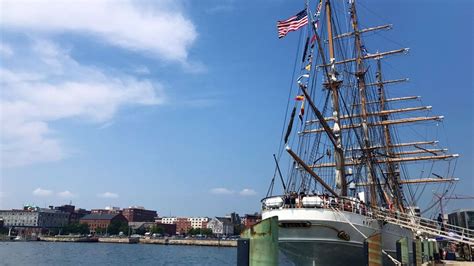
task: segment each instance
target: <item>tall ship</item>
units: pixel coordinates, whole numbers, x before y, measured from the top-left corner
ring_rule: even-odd
[[[387,49],[378,46],[377,37],[386,38],[392,46],[397,45],[397,41],[384,37],[385,31],[391,29],[392,25],[370,25],[362,28],[363,20],[358,14],[359,3],[354,0],[349,1],[322,0],[306,2],[304,8],[293,16],[277,23],[278,33],[280,38],[293,31],[293,37],[299,37],[292,84],[290,88],[287,110],[279,149],[275,156],[275,170],[267,195],[262,201],[262,219],[278,216],[279,225],[279,249],[297,265],[364,265],[363,247],[366,239],[377,234],[381,235],[384,264],[394,260],[397,240],[404,237],[411,239],[424,232],[437,229],[440,224],[427,219],[423,228],[423,214],[434,210],[436,203],[430,204],[423,202],[433,190],[446,194],[450,193],[457,178],[453,177],[457,154],[452,154],[437,141],[436,135],[444,116],[432,114],[431,106],[423,105],[420,96],[406,95],[396,85],[402,85],[409,79],[398,76],[400,71],[394,74],[390,61],[395,57],[407,54],[410,49],[402,47]],[[425,209],[418,208],[424,204]]]

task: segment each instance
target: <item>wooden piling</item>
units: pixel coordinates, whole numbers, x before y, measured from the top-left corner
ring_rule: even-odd
[[[403,237],[396,242],[396,251],[397,259],[400,263],[401,261],[402,266],[405,266],[409,264],[408,242],[408,239],[405,237]]]
[[[413,261],[415,266],[421,266],[423,262],[422,259],[422,243],[420,239],[415,239],[413,242]]]
[[[249,266],[261,266],[278,265],[278,217],[272,217],[267,219],[266,219],[246,230],[241,234],[241,237],[249,239]]]
[[[364,242],[364,248],[366,261],[366,265],[371,266],[381,266],[382,264],[382,239],[381,234],[375,234],[375,235],[368,237]]]
[[[423,258],[423,262],[428,262],[430,260],[429,257],[429,244],[427,239],[424,239],[422,242],[422,250]]]

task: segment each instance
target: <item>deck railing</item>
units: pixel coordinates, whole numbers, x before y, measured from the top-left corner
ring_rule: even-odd
[[[283,202],[281,206],[271,208],[265,205],[266,198],[262,200],[264,210],[277,209],[301,209],[320,208],[335,209],[344,212],[349,212],[356,213],[389,223],[398,225],[411,230],[416,233],[445,238],[454,241],[466,243],[470,245],[474,245],[474,230],[437,221],[415,215],[408,210],[408,212],[402,212],[381,207],[372,207],[357,199],[349,198],[337,198],[326,195],[309,195],[309,197],[317,197],[321,198],[322,202],[316,206],[310,207],[303,205],[303,198],[308,195],[294,195],[293,197],[289,196],[275,196],[271,197],[281,197]]]

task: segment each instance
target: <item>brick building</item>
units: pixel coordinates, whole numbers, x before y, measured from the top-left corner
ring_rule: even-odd
[[[75,206],[73,205],[64,205],[60,206],[54,207],[55,210],[64,212],[69,214],[68,222],[71,224],[72,223],[78,223],[80,219],[81,218],[86,215],[91,213],[91,211],[88,211],[84,209],[75,209]]]
[[[107,206],[103,209],[93,209],[91,210],[91,214],[115,214],[122,213],[122,209],[121,211],[120,207]]]
[[[243,224],[245,228],[249,228],[256,224],[257,223],[261,221],[261,217],[262,216],[253,214],[255,215],[246,214],[242,220],[242,224]]]
[[[134,206],[131,207],[123,209],[122,213],[126,219],[130,222],[153,222],[155,221],[155,217],[157,217],[157,212],[153,210],[147,210],[142,207]]]
[[[188,232],[192,227],[191,222],[189,219],[190,218],[177,218],[176,221],[176,233],[179,234],[184,234]]]
[[[176,224],[172,224],[156,223],[156,226],[162,228],[163,230],[163,234],[166,235],[171,236],[176,234],[177,230]]]
[[[105,229],[113,222],[119,221],[120,222],[128,223],[127,219],[121,214],[119,213],[107,213],[103,214],[97,213],[92,213],[85,216],[80,219],[80,223],[83,223],[88,224],[89,228],[91,232],[95,232],[97,228]]]

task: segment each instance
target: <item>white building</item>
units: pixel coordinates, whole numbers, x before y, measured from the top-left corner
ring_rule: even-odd
[[[230,218],[220,217],[215,217],[208,222],[207,227],[207,228],[211,229],[213,234],[218,236],[223,235],[233,235],[234,231],[234,226]]]
[[[191,222],[191,226],[193,229],[206,228],[207,224],[209,220],[209,218],[205,217],[192,217],[187,220]]]
[[[4,226],[9,227],[26,227],[49,228],[57,228],[62,227],[68,224],[69,213],[49,209],[37,208],[32,209],[24,210],[0,210],[0,217],[4,222]]]
[[[166,224],[176,224],[177,218],[178,217],[162,217],[161,219],[161,223]]]

